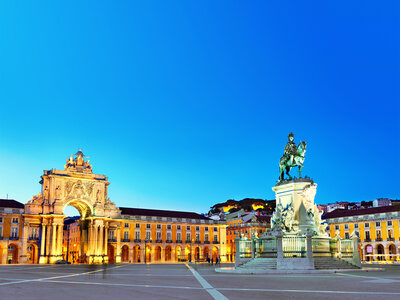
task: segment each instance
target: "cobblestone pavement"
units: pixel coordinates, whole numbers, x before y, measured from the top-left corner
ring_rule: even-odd
[[[0,265],[0,299],[113,299],[400,299],[400,266],[382,266],[387,270],[383,272],[376,271],[326,274],[255,275],[227,274],[216,273],[213,267],[208,265],[160,264],[137,265],[129,264],[119,265]]]

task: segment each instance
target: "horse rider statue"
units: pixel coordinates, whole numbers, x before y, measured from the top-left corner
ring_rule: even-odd
[[[306,142],[302,141],[298,147],[294,141],[294,135],[291,131],[288,136],[289,141],[285,144],[284,153],[279,162],[280,168],[280,172],[279,181],[283,181],[284,177],[285,169],[289,179],[293,179],[289,173],[292,167],[299,166],[299,177],[301,177],[301,170],[303,166],[305,151],[306,153]]]
[[[297,151],[297,146],[294,141],[294,135],[291,131],[288,136],[289,141],[286,144],[284,149],[284,153],[283,155],[286,159],[288,164],[292,164]]]

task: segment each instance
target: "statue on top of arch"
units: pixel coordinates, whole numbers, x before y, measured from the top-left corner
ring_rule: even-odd
[[[77,153],[72,155],[68,158],[66,163],[64,167],[66,171],[92,173],[92,167],[89,163],[89,160],[85,161],[84,157],[89,158],[83,154],[81,148]]]

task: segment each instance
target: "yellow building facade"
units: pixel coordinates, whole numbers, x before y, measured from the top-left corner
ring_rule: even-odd
[[[52,263],[62,259],[83,263],[111,263],[130,262],[134,263],[200,261],[210,257],[219,257],[222,262],[226,261],[226,226],[224,222],[212,220],[196,213],[126,208],[118,208],[108,197],[108,178],[103,175],[93,174],[91,165],[85,160],[85,156],[80,150],[68,159],[63,170],[46,170],[41,178],[42,191],[24,205],[18,202],[11,204],[2,201],[0,213],[2,217],[0,225],[2,239],[0,239],[0,263]],[[64,227],[64,208],[71,205],[79,211],[80,219]],[[4,207],[19,205],[20,207]]]
[[[227,226],[227,239],[226,237],[227,245],[226,249],[227,255],[227,261],[231,262],[235,262],[236,247],[235,240],[236,237],[247,237],[249,240],[255,234],[261,237],[270,226],[270,217],[266,216],[259,216],[255,214],[250,213],[243,216],[239,216],[231,218],[226,220]]]
[[[353,233],[359,237],[359,246],[362,262],[400,262],[400,234],[399,230],[400,222],[400,206],[385,206],[383,207],[376,207],[364,209],[350,210],[339,209],[326,214],[325,218],[329,226],[328,229],[331,237],[339,236],[342,238],[349,238]]]
[[[14,200],[4,199],[0,199],[0,264],[11,263],[16,263],[19,261],[20,251],[20,240],[21,234],[23,227],[23,221],[24,205]],[[32,245],[29,245],[30,248],[29,259],[32,260],[32,254],[34,255],[32,248]],[[33,238],[28,241],[32,242]]]

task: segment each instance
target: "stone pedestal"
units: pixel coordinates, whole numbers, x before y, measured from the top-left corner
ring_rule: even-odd
[[[310,179],[301,178],[288,181],[284,181],[279,183],[272,188],[276,195],[276,210],[273,217],[273,221],[277,220],[282,222],[282,228],[285,233],[306,235],[306,234],[311,233],[318,236],[327,236],[324,225],[322,225],[321,216],[314,201],[317,185]]]

